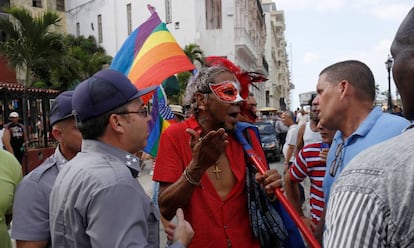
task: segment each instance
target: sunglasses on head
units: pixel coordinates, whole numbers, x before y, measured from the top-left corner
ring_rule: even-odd
[[[209,87],[212,93],[220,100],[226,103],[237,103],[243,101],[243,99],[240,95],[238,82],[230,81],[224,81],[219,83],[213,84],[209,84]]]

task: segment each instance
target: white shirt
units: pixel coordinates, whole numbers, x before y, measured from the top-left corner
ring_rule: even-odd
[[[290,126],[289,127],[289,128],[286,135],[286,141],[283,147],[283,154],[285,158],[286,158],[289,145],[291,145],[296,146],[298,129],[298,125],[294,124]],[[290,162],[293,162],[295,157],[293,153],[290,159]]]
[[[308,121],[309,123],[309,116],[308,114],[302,115],[303,114],[297,116],[297,122],[299,127],[307,123]]]

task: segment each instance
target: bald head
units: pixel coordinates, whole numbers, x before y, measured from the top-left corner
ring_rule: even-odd
[[[394,63],[392,68],[394,80],[402,99],[404,115],[407,119],[414,120],[414,97],[412,97],[414,94],[414,8],[412,8],[407,15],[401,24],[396,34],[391,46],[391,53],[394,59]]]
[[[396,34],[391,47],[391,52],[395,53],[399,53],[402,50],[410,46],[414,45],[414,35],[413,37],[414,31],[414,8],[412,8],[407,15],[400,25],[400,26]]]

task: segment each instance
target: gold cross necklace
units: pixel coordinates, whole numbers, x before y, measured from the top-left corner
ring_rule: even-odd
[[[219,168],[217,164],[218,162],[217,160],[215,166],[215,167],[213,171],[213,173],[215,173],[217,181],[218,180],[219,180],[221,175],[221,171],[222,172],[220,168]]]

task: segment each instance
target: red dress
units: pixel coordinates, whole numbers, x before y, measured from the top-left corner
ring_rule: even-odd
[[[260,247],[259,241],[254,237],[250,227],[248,210],[247,206],[246,179],[246,166],[243,148],[234,137],[230,135],[226,153],[229,159],[231,169],[236,179],[236,183],[231,191],[224,200],[220,198],[206,173],[201,180],[201,187],[198,187],[193,191],[192,196],[188,204],[184,209],[185,219],[190,222],[195,232],[195,234],[190,246],[194,248],[207,247],[219,248],[228,247],[228,242],[234,247]],[[181,177],[186,166],[190,163],[192,156],[190,146],[190,136],[185,130],[189,128],[196,130],[201,130],[194,116],[186,120],[186,121],[172,125],[168,129],[164,131],[161,137],[153,180],[161,182],[173,183]],[[254,139],[253,142],[254,147],[260,146],[259,140]],[[264,155],[261,148],[256,150],[264,160]]]

